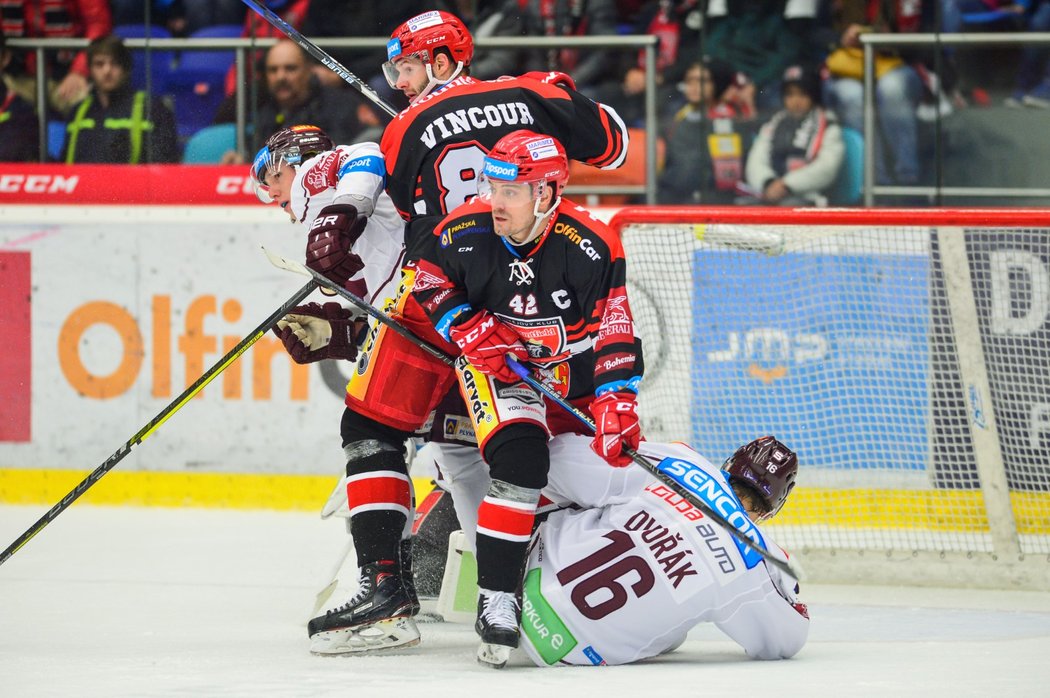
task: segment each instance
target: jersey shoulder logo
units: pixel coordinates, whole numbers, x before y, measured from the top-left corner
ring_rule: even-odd
[[[303,186],[310,195],[314,196],[336,184],[337,180],[336,174],[338,169],[338,162],[341,154],[336,151],[330,151],[319,158],[306,173],[303,179]]]

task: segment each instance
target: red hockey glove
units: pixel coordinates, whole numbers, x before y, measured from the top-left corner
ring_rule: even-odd
[[[350,311],[335,303],[326,303],[322,306],[315,302],[294,308],[278,322],[274,330],[295,362],[299,364],[311,363],[325,359],[337,359],[356,360],[358,339],[366,324],[363,319],[355,319]]]
[[[469,363],[485,374],[507,383],[516,383],[521,379],[506,365],[505,356],[512,353],[519,361],[528,358],[527,351],[516,332],[487,311],[481,311],[462,324],[452,326],[449,331],[450,339],[455,342]]]
[[[551,84],[576,90],[576,85],[572,77],[565,73],[560,71],[530,71],[523,74],[521,77],[531,78],[547,84]]]
[[[311,226],[306,249],[306,266],[322,274],[329,279],[342,286],[365,265],[360,257],[350,251],[353,245],[361,235],[367,223],[367,217],[359,215],[354,205],[337,204],[328,206],[321,210]]]
[[[638,449],[641,437],[639,421],[636,410],[637,406],[635,394],[627,391],[606,393],[594,400],[590,406],[590,411],[595,421],[596,433],[591,445],[592,449],[614,467],[625,467],[633,461],[624,451],[624,446],[634,450]]]

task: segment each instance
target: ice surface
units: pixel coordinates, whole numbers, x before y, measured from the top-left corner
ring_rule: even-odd
[[[73,505],[0,568],[0,697],[9,698],[48,696],[342,696],[350,698],[499,697],[533,695],[545,698],[643,696],[924,696],[1050,695],[1050,593],[854,587],[803,586],[812,621],[809,643],[794,660],[756,663],[711,627],[697,627],[679,650],[653,661],[622,667],[537,669],[517,652],[504,672],[481,667],[474,661],[475,637],[470,626],[441,623],[422,625],[423,644],[393,655],[325,658],[310,655],[305,627],[316,593],[326,582],[346,536],[342,523],[306,514],[119,508]],[[0,544],[5,547],[43,514],[44,507],[0,506]]]

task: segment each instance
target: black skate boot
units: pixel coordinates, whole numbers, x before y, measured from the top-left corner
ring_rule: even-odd
[[[311,641],[311,652],[319,654],[342,654],[411,646],[419,643],[420,635],[412,616],[413,602],[406,590],[399,572],[399,563],[391,560],[367,564],[360,569],[359,588],[347,603],[311,620],[307,626]]]
[[[421,608],[414,579],[414,575],[412,561],[412,548],[413,540],[410,538],[401,540],[399,547],[399,556],[401,575],[406,592],[411,602],[411,616],[416,617],[419,613]]]
[[[479,663],[494,668],[503,668],[508,660],[512,649],[519,646],[519,628],[521,617],[521,605],[516,595],[512,593],[479,589],[478,612],[475,629],[481,640],[477,655]]]

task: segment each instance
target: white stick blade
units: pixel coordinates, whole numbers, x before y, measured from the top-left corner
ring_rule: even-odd
[[[296,273],[309,277],[313,276],[310,271],[303,264],[296,262],[268,249],[264,246],[261,246],[269,261],[277,268]]]

